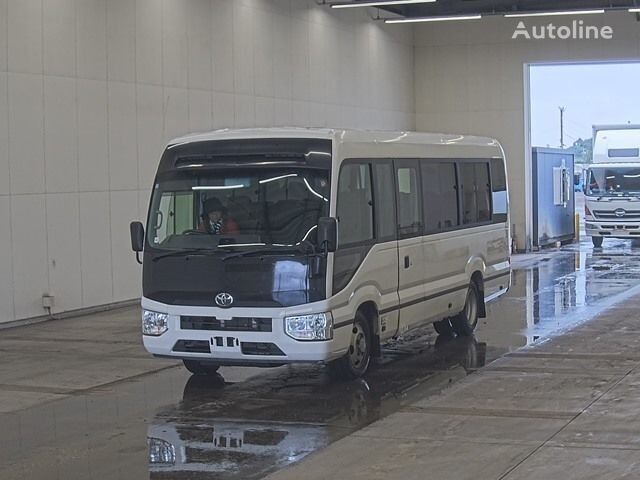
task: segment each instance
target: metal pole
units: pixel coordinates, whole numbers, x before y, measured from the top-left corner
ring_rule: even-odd
[[[566,107],[559,107],[560,113],[560,146],[563,150],[565,146],[564,143],[564,130],[563,121],[564,113],[566,109]]]

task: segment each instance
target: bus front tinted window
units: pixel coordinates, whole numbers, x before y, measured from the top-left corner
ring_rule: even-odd
[[[305,241],[314,242],[318,219],[322,216],[329,216],[329,184],[328,171],[312,169],[261,168],[250,171],[188,171],[167,173],[160,176],[154,189],[147,230],[147,241],[151,247],[161,249],[204,248],[215,248],[223,240],[227,243],[298,245]]]

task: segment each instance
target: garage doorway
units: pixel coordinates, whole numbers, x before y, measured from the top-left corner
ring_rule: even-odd
[[[640,94],[637,89],[640,84],[640,62],[594,62],[589,63],[531,64],[525,67],[526,100],[525,127],[527,172],[529,172],[527,202],[529,214],[527,247],[532,249],[567,242],[575,229],[575,213],[579,216],[580,239],[585,239],[584,222],[584,195],[582,191],[583,178],[580,172],[593,161],[593,125],[617,125],[640,124]],[[566,181],[571,190],[564,199],[560,191],[563,166],[567,169],[566,175],[572,177]]]

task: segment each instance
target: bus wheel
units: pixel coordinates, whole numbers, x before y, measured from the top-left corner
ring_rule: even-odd
[[[474,281],[470,283],[463,311],[451,319],[451,322],[454,332],[460,336],[471,336],[478,322],[478,315],[479,295],[477,286]]]
[[[216,373],[220,366],[214,363],[204,362],[197,361],[184,359],[183,362],[187,370],[193,374],[198,375],[212,375]]]
[[[440,335],[447,336],[451,336],[454,332],[453,327],[449,318],[445,318],[445,319],[438,321],[433,324],[435,331]]]
[[[349,380],[359,378],[365,374],[369,366],[371,360],[372,342],[371,333],[368,322],[363,312],[357,311],[352,329],[351,341],[346,355],[329,363],[329,371],[331,376],[336,379]]]
[[[595,248],[601,248],[603,243],[604,238],[601,236],[593,236],[592,239],[593,244]]]

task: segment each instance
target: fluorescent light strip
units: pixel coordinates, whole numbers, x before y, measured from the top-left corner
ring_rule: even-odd
[[[416,4],[433,3],[438,0],[385,0],[383,1],[360,2],[358,3],[342,3],[332,4],[330,8],[347,8],[370,7],[386,6],[397,5]]]
[[[640,8],[633,8],[629,9],[629,12],[632,13],[640,13]]]
[[[602,14],[605,13],[605,9],[598,9],[596,10],[579,10],[573,11],[541,12],[521,13],[505,14],[504,17],[507,18],[540,17],[545,16],[554,16],[577,15]]]
[[[388,19],[384,22],[390,24],[407,23],[432,22],[450,21],[467,20],[475,20],[483,18],[481,15],[471,15],[469,16],[457,16],[435,17],[404,18],[402,19]]]

